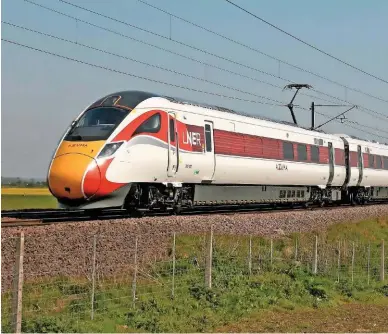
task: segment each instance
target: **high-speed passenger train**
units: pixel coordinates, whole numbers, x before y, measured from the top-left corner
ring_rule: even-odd
[[[182,208],[204,205],[302,203],[342,203],[361,204],[366,202],[388,199],[388,145],[362,140],[346,135],[337,135],[305,129],[289,123],[256,118],[221,107],[207,105],[140,91],[122,91],[105,96],[86,108],[72,123],[61,140],[49,166],[48,183],[50,191],[57,198],[61,208],[79,209],[125,208],[129,210],[168,210],[179,212]]]

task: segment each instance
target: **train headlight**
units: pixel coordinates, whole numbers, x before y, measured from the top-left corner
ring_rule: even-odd
[[[112,155],[120,148],[123,143],[124,142],[120,142],[116,143],[110,143],[105,145],[105,146],[98,156],[98,158],[102,158],[107,157]]]

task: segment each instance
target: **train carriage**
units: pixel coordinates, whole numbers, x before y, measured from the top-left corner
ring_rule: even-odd
[[[335,135],[309,130],[287,123],[257,118],[227,109],[139,91],[125,91],[108,95],[95,102],[77,117],[63,137],[52,159],[48,174],[49,189],[63,207],[70,208],[98,209],[114,207],[122,207],[132,210],[177,210],[198,205],[241,204],[252,203],[261,204],[290,202],[307,203],[343,202],[347,200],[353,202],[385,197],[388,187],[388,146],[361,141],[342,135]],[[373,152],[377,158],[374,168],[365,167],[365,155]],[[370,192],[379,187],[379,195]]]

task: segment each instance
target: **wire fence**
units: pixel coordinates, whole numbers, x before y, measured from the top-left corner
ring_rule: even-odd
[[[295,236],[270,239],[254,236],[214,235],[212,229],[209,233],[200,235],[172,234],[161,236],[161,244],[150,244],[146,238],[134,235],[117,237],[118,236],[95,235],[75,244],[66,239],[48,241],[46,237],[19,235],[2,239],[2,268],[2,331],[20,332],[24,323],[46,316],[65,312],[68,317],[91,321],[113,310],[131,310],[141,306],[144,301],[168,299],[172,300],[188,289],[205,288],[210,290],[221,283],[225,286],[236,277],[252,277],[268,272],[279,272],[299,268],[312,275],[319,275],[335,282],[369,285],[386,280],[387,274],[385,240],[372,242],[345,240],[329,240],[320,236]],[[59,245],[37,249],[36,244]]]

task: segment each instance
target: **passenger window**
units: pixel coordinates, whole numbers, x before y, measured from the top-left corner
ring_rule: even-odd
[[[298,198],[302,197],[300,195],[300,190],[297,190],[297,196],[296,194],[297,198]]]
[[[288,190],[287,193],[287,198],[291,198],[291,190]]]
[[[301,190],[301,197],[304,198],[305,196],[305,191],[303,190]]]
[[[388,170],[388,157],[385,157],[383,158],[384,162],[384,169],[387,170]]]
[[[280,193],[279,198],[285,198],[286,196],[286,191],[284,190],[280,190]]]
[[[155,133],[159,132],[161,125],[161,117],[159,113],[157,113],[152,116],[146,120],[135,130],[134,135],[141,133]]]
[[[370,154],[369,155],[369,168],[374,168],[374,155]]]
[[[317,146],[311,146],[311,161],[313,162],[317,162],[318,164],[319,160],[319,147]]]
[[[300,144],[299,143],[297,147],[298,157],[298,161],[307,161],[307,150],[306,145]]]
[[[376,156],[376,168],[378,169],[382,169],[382,160],[381,156]]]
[[[169,119],[170,135],[170,142],[174,142],[175,140],[175,123],[173,118],[171,118]]]
[[[212,143],[211,128],[209,124],[205,124],[205,132],[206,146],[206,150],[207,152],[211,152],[212,150]]]
[[[288,142],[283,142],[283,151],[284,159],[287,160],[294,160],[294,157],[293,144]]]
[[[295,196],[295,190],[292,190],[292,194],[291,197],[294,198]]]

